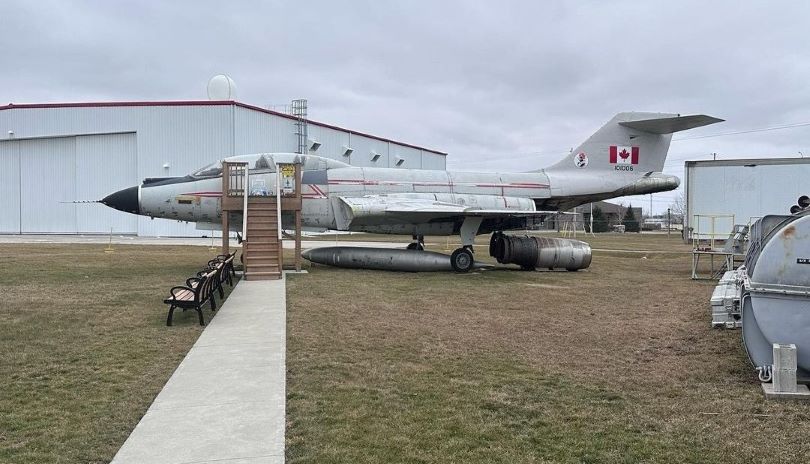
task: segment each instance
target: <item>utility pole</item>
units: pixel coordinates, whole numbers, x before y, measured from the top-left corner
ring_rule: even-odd
[[[671,210],[669,207],[667,210],[667,232],[668,238],[670,237],[671,229]]]

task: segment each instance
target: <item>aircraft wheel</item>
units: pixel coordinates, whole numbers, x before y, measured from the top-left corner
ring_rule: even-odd
[[[412,242],[405,248],[408,250],[415,250],[422,251],[424,250],[424,246],[422,243],[416,242]]]
[[[467,248],[458,248],[451,254],[451,265],[456,272],[465,273],[470,271],[474,265],[474,258],[472,252]]]

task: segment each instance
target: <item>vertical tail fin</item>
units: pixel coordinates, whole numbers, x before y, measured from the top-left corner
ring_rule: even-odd
[[[642,175],[649,172],[662,172],[671,140],[672,133],[719,122],[723,120],[704,115],[681,116],[676,114],[658,113],[624,112],[615,116],[565,158],[547,169],[545,171],[583,171],[594,173],[601,171],[620,171]]]

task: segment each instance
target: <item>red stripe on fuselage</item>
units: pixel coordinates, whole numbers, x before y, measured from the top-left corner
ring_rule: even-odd
[[[221,197],[222,193],[221,191],[216,191],[214,192],[200,192],[182,193],[181,195],[195,196],[208,197]]]
[[[467,186],[501,188],[522,188],[545,189],[549,188],[549,184],[523,183],[485,184],[461,183],[416,182],[380,181],[349,180],[334,179],[327,181],[331,185],[361,185],[365,186],[372,185],[399,185],[432,186],[442,187]]]

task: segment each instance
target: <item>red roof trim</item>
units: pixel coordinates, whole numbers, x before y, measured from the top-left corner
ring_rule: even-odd
[[[148,101],[136,102],[132,101],[126,102],[83,102],[61,103],[27,104],[9,104],[5,106],[0,106],[0,111],[12,109],[34,109],[57,108],[139,107],[156,106],[227,106],[232,105],[292,120],[297,119],[293,116],[279,112],[231,100],[215,101],[204,100],[200,101]],[[309,124],[345,132],[377,140],[446,156],[447,153],[397,141],[316,121],[308,120]]]

